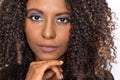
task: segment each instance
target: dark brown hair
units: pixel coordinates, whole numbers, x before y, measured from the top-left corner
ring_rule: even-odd
[[[107,72],[110,72],[111,68],[111,64],[114,60],[116,56],[115,48],[113,40],[112,32],[115,28],[115,24],[116,23],[112,22],[112,14],[111,10],[108,6],[106,0],[65,0],[67,4],[66,3],[66,7],[71,11],[71,28],[70,32],[71,34],[68,48],[65,55],[65,61],[63,66],[64,72],[63,72],[65,80],[112,80],[110,76],[108,74],[107,78],[105,77]],[[35,60],[34,55],[34,54],[29,47],[27,43],[24,31],[24,25],[26,10],[26,6],[27,0],[3,0],[2,3],[0,7],[0,74],[1,80],[24,80],[29,66],[29,63]]]

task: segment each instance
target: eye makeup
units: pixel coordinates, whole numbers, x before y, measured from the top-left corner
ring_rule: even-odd
[[[28,15],[27,14],[27,19],[28,17],[31,21],[35,22],[39,22],[44,20],[43,16],[39,13],[32,13]]]
[[[58,16],[55,21],[57,25],[58,24],[66,24],[70,22],[70,17],[68,16]]]

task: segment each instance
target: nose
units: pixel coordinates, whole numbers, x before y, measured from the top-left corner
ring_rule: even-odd
[[[43,29],[41,33],[41,36],[46,39],[54,39],[56,36],[55,26],[54,25],[51,21],[52,20],[48,21],[47,21],[43,27]]]

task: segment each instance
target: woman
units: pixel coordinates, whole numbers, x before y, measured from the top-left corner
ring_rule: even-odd
[[[61,80],[59,79],[68,80],[113,80],[112,74],[110,72],[111,68],[111,64],[114,60],[116,56],[115,52],[115,48],[113,40],[113,36],[111,35],[112,31],[115,27],[114,23],[112,21],[112,17],[111,10],[108,6],[107,2],[104,0],[87,0],[89,1],[83,0],[16,0],[18,1],[10,0],[3,0],[1,4],[0,11],[0,68],[0,80]]]

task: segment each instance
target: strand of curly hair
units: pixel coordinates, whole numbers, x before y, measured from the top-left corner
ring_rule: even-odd
[[[63,68],[65,80],[90,80],[88,79],[95,80],[104,80],[105,75],[104,71],[110,71],[112,67],[111,63],[113,62],[116,56],[115,48],[113,40],[112,32],[115,28],[115,24],[116,23],[112,22],[112,16],[111,10],[108,6],[107,2],[104,0],[65,0],[67,4],[66,6],[71,12],[71,27],[72,25],[70,32],[71,34],[68,48],[65,55],[65,60]],[[19,80],[23,79],[24,80],[26,75],[29,64],[31,61],[35,60],[34,54],[29,47],[26,41],[24,30],[24,25],[26,10],[26,6],[27,0],[4,0],[0,8],[0,59],[0,66],[1,68],[5,66],[7,64],[12,65],[12,68],[10,67],[7,69],[12,69],[14,64],[14,69],[15,69],[19,70],[15,73],[11,72],[9,73],[7,78],[9,78],[15,80]],[[5,74],[6,69],[3,74],[1,70],[0,72],[0,77]],[[6,80],[4,77],[2,80]],[[110,80],[110,78],[107,79]],[[10,77],[13,76],[12,78]]]

